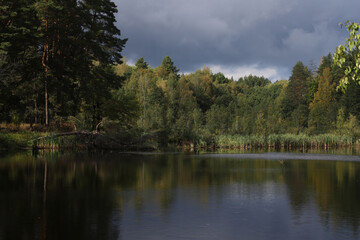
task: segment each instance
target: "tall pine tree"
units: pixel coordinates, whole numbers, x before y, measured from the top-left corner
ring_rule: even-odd
[[[294,131],[299,132],[302,128],[307,126],[308,107],[307,98],[307,90],[311,75],[309,69],[300,61],[293,67],[292,74],[289,79],[289,83],[286,89],[285,96],[281,105],[282,114],[285,119],[287,119],[290,125],[294,127]]]

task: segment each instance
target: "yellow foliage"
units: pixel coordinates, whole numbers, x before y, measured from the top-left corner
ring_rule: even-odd
[[[318,88],[317,92],[314,95],[314,99],[312,103],[310,103],[310,110],[311,110],[317,107],[326,108],[329,104],[330,106],[332,99],[333,101],[333,94],[335,90],[335,83],[332,83],[332,76],[329,68],[325,68],[322,75],[319,79]]]

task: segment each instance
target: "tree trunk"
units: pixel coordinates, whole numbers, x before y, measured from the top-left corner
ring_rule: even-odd
[[[42,64],[45,69],[44,68],[45,74],[44,86],[45,104],[45,125],[47,126],[49,125],[48,108],[48,96],[47,79],[47,75],[49,63],[49,44],[48,27],[49,23],[48,19],[44,18],[43,21],[44,23],[45,21],[45,29],[46,41],[44,45],[42,60]],[[44,0],[45,3],[48,0]]]
[[[34,105],[35,109],[34,123],[37,124],[38,122],[38,118],[37,114],[38,112],[37,101],[36,99],[34,103],[35,107]]]
[[[47,79],[45,78],[44,86],[45,90],[45,125],[48,126],[49,124],[48,109],[48,94],[47,83]]]

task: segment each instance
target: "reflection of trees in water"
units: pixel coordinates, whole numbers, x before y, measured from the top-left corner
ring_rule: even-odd
[[[44,218],[41,216],[43,204],[43,188],[46,158],[47,162],[46,239],[97,239],[113,239],[120,234],[120,217],[125,202],[132,202],[135,210],[140,213],[147,207],[148,202],[158,205],[164,212],[170,211],[180,188],[192,188],[200,193],[195,196],[184,196],[193,201],[198,201],[205,206],[209,199],[215,197],[222,199],[223,186],[234,184],[259,185],[269,182],[286,184],[290,201],[296,215],[301,216],[311,203],[316,203],[323,223],[327,222],[335,226],[352,225],[356,233],[360,217],[360,191],[358,191],[358,182],[360,178],[359,164],[347,162],[309,161],[286,161],[282,163],[278,161],[222,159],[205,159],[187,155],[155,155],[83,154],[54,152],[40,155],[35,158],[25,154],[15,155],[0,161],[0,191],[7,194],[7,198],[0,198],[0,237],[7,239],[7,234],[15,234],[19,239],[40,234],[40,227],[36,228]],[[20,218],[29,224],[23,224],[21,232],[15,230]],[[150,191],[157,194],[148,194]]]
[[[85,162],[80,159],[60,159],[54,155],[45,157],[41,156],[36,159],[18,155],[6,161],[0,161],[0,192],[5,195],[0,198],[0,239],[119,239],[121,206],[106,188],[101,187],[100,177],[96,175],[96,162]]]
[[[323,223],[327,226],[331,225],[335,227],[345,227],[351,224],[352,228],[351,231],[358,232],[358,228],[360,223],[360,193],[359,189],[360,171],[360,164],[352,162],[330,161],[288,161],[287,171],[285,171],[285,181],[287,185],[289,197],[295,213],[301,216],[302,212],[306,210],[312,200],[316,200],[318,213]]]

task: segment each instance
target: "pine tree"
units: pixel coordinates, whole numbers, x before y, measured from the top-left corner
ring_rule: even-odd
[[[37,1],[36,8],[39,17],[42,21],[41,36],[42,52],[42,64],[44,68],[45,121],[48,125],[48,99],[55,99],[52,103],[56,114],[63,116],[71,114],[76,114],[77,109],[67,109],[66,102],[71,101],[78,104],[82,101],[73,97],[84,95],[83,90],[96,87],[97,86],[90,87],[87,85],[92,84],[97,85],[96,78],[101,81],[102,77],[91,73],[96,72],[100,75],[103,71],[95,71],[98,65],[121,63],[121,52],[127,39],[120,39],[120,31],[114,24],[116,20],[114,15],[117,11],[115,4],[109,0],[85,1],[68,0],[64,1],[54,0]],[[49,98],[49,94],[55,95],[55,97]],[[80,86],[76,91],[76,86]]]
[[[37,18],[33,7],[34,1],[19,0],[15,1],[12,0],[8,1],[0,1],[0,90],[1,97],[0,102],[1,121],[11,121],[11,115],[15,114],[23,118],[26,106],[29,103],[28,99],[33,97],[34,92],[27,92],[26,98],[22,95],[17,94],[23,89],[28,90],[27,82],[32,81],[38,70],[38,65],[33,60],[39,57],[36,51],[37,43],[39,35],[37,30],[40,22]]]
[[[164,71],[166,76],[169,76],[171,74],[177,75],[177,74],[179,71],[169,56],[167,56],[163,58],[162,64],[161,66],[163,70]]]
[[[307,96],[308,92],[307,90],[310,79],[310,73],[306,66],[304,66],[302,62],[298,62],[293,68],[292,73],[289,80],[289,83],[286,89],[285,96],[281,105],[281,109],[283,117],[289,120],[291,125],[295,128],[297,132],[307,125],[308,109]]]
[[[306,67],[304,66],[302,62],[299,62],[293,67],[292,74],[289,79],[289,83],[286,89],[285,96],[283,103],[282,110],[283,108],[283,113],[285,117],[290,115],[292,111],[293,111],[298,107],[303,104],[305,104],[307,89],[308,82],[309,80],[310,74]]]
[[[116,5],[110,0],[82,0],[84,1],[79,1],[81,13],[84,23],[83,21],[82,27],[84,35],[84,45],[81,47],[86,49],[85,50],[89,59],[109,64],[120,63],[122,58],[121,52],[125,45],[127,39],[121,39],[120,36],[121,32],[115,25],[116,20],[115,15],[118,11]]]
[[[108,81],[105,85],[114,87],[121,84],[122,79],[116,78],[108,78],[108,71],[99,71],[99,69],[105,69],[114,64],[121,63],[121,52],[127,40],[120,38],[120,31],[115,25],[116,5],[110,0],[10,0],[8,1],[0,1],[0,55],[1,95],[6,97],[1,97],[0,110],[4,116],[10,116],[9,109],[21,113],[22,117],[31,116],[36,122],[40,108],[44,111],[43,116],[44,122],[48,125],[50,120],[56,117],[60,119],[70,115],[76,115],[81,107],[80,103],[90,99],[87,95],[91,95],[88,89],[94,89],[98,91],[105,91],[99,95],[108,95],[108,88],[103,89],[103,80]]]
[[[317,70],[318,75],[322,75],[324,71],[325,68],[330,68],[331,70],[332,62],[332,56],[330,52],[327,56],[323,56],[321,59],[321,61]]]
[[[146,63],[143,57],[142,57],[138,59],[135,65],[138,69],[147,69],[148,67],[147,61]]]

